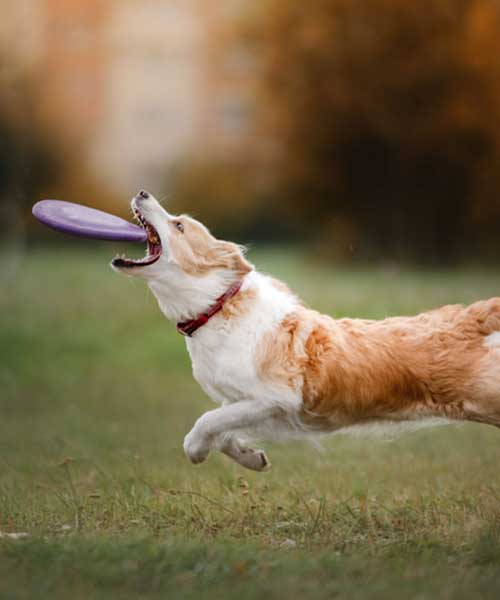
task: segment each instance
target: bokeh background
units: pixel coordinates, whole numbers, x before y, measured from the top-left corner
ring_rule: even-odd
[[[164,319],[146,285],[111,272],[108,261],[116,251],[141,255],[144,248],[70,238],[35,223],[30,206],[43,197],[76,201],[130,218],[129,199],[143,187],[165,202],[171,211],[186,211],[206,222],[218,236],[250,244],[249,258],[260,268],[283,279],[309,304],[336,317],[382,318],[500,295],[500,1],[490,0],[14,0],[1,12],[0,32],[0,598],[79,598],[228,598],[498,599],[500,588],[499,430],[475,424],[434,428],[386,442],[337,436],[323,442],[323,453],[304,443],[262,444],[274,466],[268,474],[249,473],[216,452],[197,469],[183,456],[182,440],[198,417],[214,407],[193,379],[184,341]]]
[[[29,206],[40,197],[65,198],[125,214],[128,199],[143,186],[178,210],[190,211],[223,234],[245,240],[308,242],[329,257],[345,261],[390,260],[449,262],[495,259],[500,249],[497,223],[500,213],[500,6],[495,0],[425,0],[416,4],[410,0],[323,0],[309,4],[294,0],[171,0],[165,3],[152,0],[18,0],[10,6],[0,25],[0,181],[2,201],[18,229],[42,235],[29,218]]]

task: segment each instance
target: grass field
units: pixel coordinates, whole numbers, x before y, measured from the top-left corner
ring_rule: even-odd
[[[451,426],[423,431],[389,442],[337,437],[329,439],[322,453],[306,444],[264,445],[274,467],[268,474],[255,474],[214,453],[202,466],[192,467],[183,456],[182,439],[197,417],[213,406],[192,379],[184,341],[162,317],[146,287],[110,272],[106,250],[82,248],[31,249],[18,266],[3,277],[0,298],[0,599],[43,598],[240,598],[496,598],[500,597],[500,432],[484,426]],[[414,312],[450,302],[465,302],[500,293],[500,274],[475,268],[456,272],[400,271],[390,268],[347,270],[322,267],[294,252],[276,249],[250,255],[259,267],[284,278],[309,303],[336,316],[380,316]]]

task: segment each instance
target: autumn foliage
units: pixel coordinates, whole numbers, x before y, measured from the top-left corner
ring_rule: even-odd
[[[274,151],[268,167],[277,174],[277,188],[285,208],[313,222],[330,239],[362,256],[374,251],[385,256],[457,258],[470,248],[484,250],[500,248],[500,72],[500,5],[493,0],[318,0],[306,4],[300,0],[266,0],[254,22],[253,39],[262,67],[261,133],[274,141]]]

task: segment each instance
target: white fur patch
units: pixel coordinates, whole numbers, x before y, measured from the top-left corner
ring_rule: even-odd
[[[484,343],[488,348],[500,348],[500,332],[493,332],[485,338]]]
[[[355,425],[341,429],[334,434],[339,435],[351,435],[357,437],[365,437],[380,438],[389,441],[394,439],[405,433],[411,433],[424,428],[448,425],[456,422],[440,417],[431,417],[416,421],[378,421]]]

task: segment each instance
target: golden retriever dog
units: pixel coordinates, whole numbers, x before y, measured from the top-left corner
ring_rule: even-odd
[[[219,407],[201,416],[184,439],[184,451],[192,463],[204,462],[211,450],[219,450],[246,468],[262,472],[271,466],[265,452],[252,448],[252,439],[270,440],[357,429],[369,425],[445,421],[471,421],[500,426],[500,297],[465,306],[447,306],[415,316],[381,320],[335,319],[305,307],[285,284],[255,270],[237,244],[216,239],[205,226],[191,217],[170,215],[148,192],[140,191],[132,201],[133,213],[148,233],[148,253],[140,261],[118,256],[111,262],[114,270],[146,280],[166,318],[177,323],[177,330],[184,335],[196,380]]]

